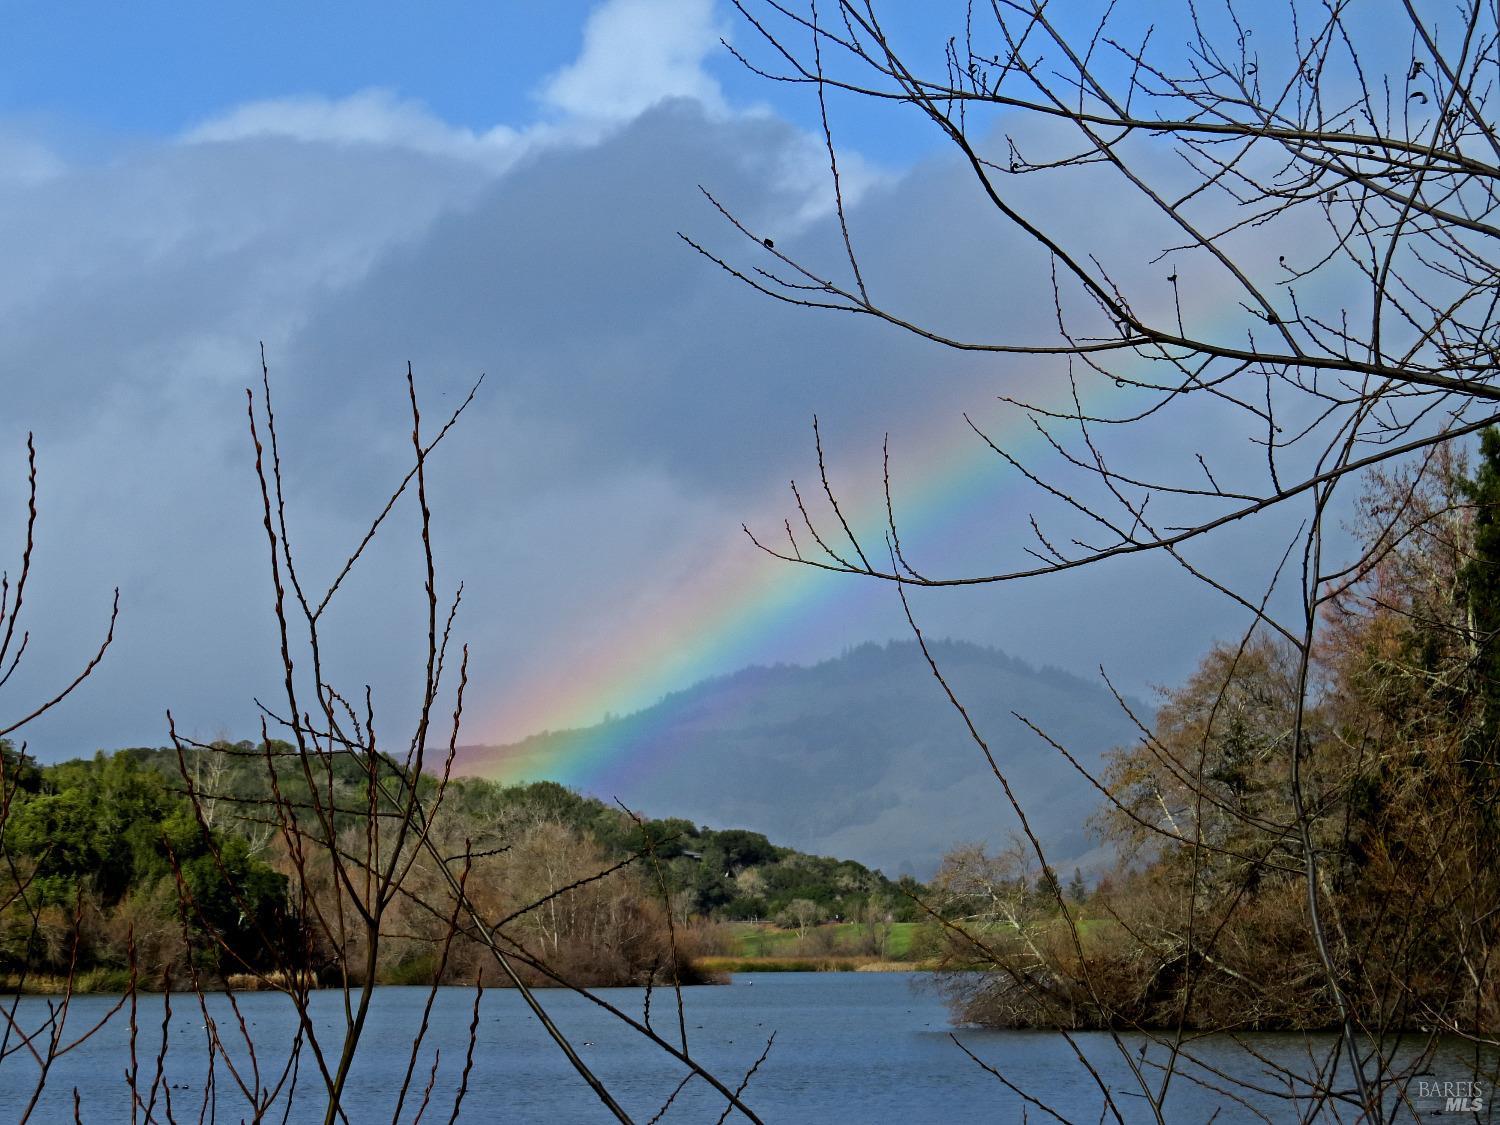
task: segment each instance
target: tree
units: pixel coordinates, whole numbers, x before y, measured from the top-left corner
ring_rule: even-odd
[[[565,821],[605,811],[556,785],[533,793],[538,814],[501,843],[475,827],[445,814],[463,709],[468,653],[452,639],[461,590],[444,597],[432,543],[426,476],[428,458],[472,400],[472,392],[435,432],[426,431],[409,370],[411,466],[377,504],[364,536],[318,585],[292,545],[269,373],[262,358],[262,386],[246,394],[284,693],[278,701],[259,700],[263,725],[258,743],[199,743],[181,735],[168,713],[176,772],[170,784],[141,749],[55,768],[52,781],[4,738],[62,701],[96,668],[113,636],[114,615],[102,646],[73,681],[40,705],[21,706],[0,730],[0,948],[16,988],[37,968],[57,968],[64,999],[28,1028],[8,1005],[1,1017],[6,1090],[25,1089],[11,1070],[34,1067],[22,1116],[93,1113],[70,1101],[43,1102],[54,1061],[128,1008],[129,1064],[121,1091],[135,1111],[165,1104],[166,1055],[194,1047],[170,1040],[165,1020],[159,1045],[142,1043],[138,993],[152,982],[187,992],[202,1019],[207,1107],[243,1102],[241,1114],[256,1119],[317,1110],[327,1123],[346,1119],[345,1092],[357,1057],[368,1050],[367,1022],[379,971],[397,958],[431,989],[392,1093],[394,1119],[403,1119],[425,1045],[432,1004],[451,964],[465,963],[475,988],[468,1060],[451,1095],[455,1119],[468,1089],[485,971],[513,986],[576,1074],[618,1121],[630,1118],[534,995],[538,982],[577,990],[712,1089],[732,1111],[757,1122],[742,1096],[693,1057],[678,985],[685,982],[671,918],[634,894],[641,852],[611,861]],[[409,514],[420,549],[416,583],[427,629],[416,647],[418,704],[394,747],[372,694],[339,690],[325,662],[325,615],[381,530]],[[579,947],[606,948],[640,979],[670,982],[677,1000],[677,1033],[656,1029],[575,981]],[[226,1061],[211,992],[267,988],[284,994],[298,1018],[290,1042],[258,1042],[245,1020],[232,1035],[250,1070]],[[27,650],[29,633],[17,627],[31,565],[36,508],[33,453],[29,515],[18,582],[0,578],[0,689]],[[88,959],[124,962],[115,983],[124,993],[88,1027],[69,1026],[70,998]],[[470,885],[471,875],[505,864],[510,844],[528,853],[532,890],[499,903]],[[310,991],[323,983],[343,993],[334,1018],[313,1017]],[[158,982],[142,981],[142,959],[163,971]],[[159,1060],[154,1069],[135,1065],[143,1050]],[[418,1116],[435,1092],[429,1079]]]
[[[1378,986],[1327,910],[1331,871],[1313,763],[1321,640],[1344,589],[1377,571],[1391,535],[1363,535],[1350,549],[1331,535],[1346,480],[1376,466],[1409,464],[1417,482],[1431,478],[1454,443],[1500,420],[1495,291],[1500,135],[1486,88],[1500,40],[1493,6],[1401,3],[1385,21],[1344,4],[1217,12],[1186,4],[1165,38],[1116,5],[1101,6],[1096,19],[1034,0],[964,7],[930,44],[897,41],[875,0],[798,4],[736,0],[752,33],[740,56],[758,74],[808,89],[823,122],[843,261],[810,262],[720,207],[747,249],[731,253],[693,237],[690,244],[736,277],[778,301],[872,318],[949,348],[1012,357],[1052,374],[1059,392],[1037,402],[1001,398],[1045,437],[1051,461],[1038,464],[969,423],[998,460],[1036,486],[1039,508],[1017,521],[1014,554],[975,572],[940,574],[919,568],[921,550],[900,533],[900,451],[891,451],[883,543],[849,521],[824,473],[822,508],[797,495],[786,539],[755,538],[765,551],[790,562],[892,583],[898,590],[1016,581],[1149,554],[1205,583],[1247,614],[1244,641],[1219,650],[1217,682],[1232,691],[1245,655],[1275,672],[1281,735],[1274,747],[1257,748],[1255,729],[1201,723],[1198,745],[1169,748],[1160,760],[1190,819],[1193,863],[1232,839],[1255,802],[1284,814],[1276,850],[1303,905],[1300,922],[1353,1071],[1355,1104],[1372,1121],[1387,1117],[1388,1026],[1360,1027],[1358,996]],[[1010,262],[1053,298],[1052,327],[963,336],[903,311],[900,283],[863,269],[858,214],[845,207],[832,107],[848,98],[919,113],[950,143],[1015,249]],[[1239,585],[1216,571],[1203,549],[1248,524],[1275,542],[1256,581]],[[1072,189],[1109,200],[1111,216],[1135,236],[1099,246],[1054,202]],[[1116,1040],[1144,1098],[1161,1113],[1182,1043],[1168,1043],[1165,1071],[1149,1077]],[[1174,450],[1193,432],[1214,436],[1170,467],[1131,464],[1157,440]],[[952,691],[948,693],[1012,805],[1003,769]],[[1388,533],[1410,523],[1407,498],[1382,517]],[[1090,993],[1086,950],[1075,928],[1068,942]],[[1175,833],[1133,808],[1141,833]],[[1278,763],[1271,774],[1245,768],[1264,750]],[[1185,924],[1193,966],[1202,933]],[[1027,839],[1042,872],[1048,862],[1036,837]],[[1166,792],[1136,795],[1173,809]]]
[[[932,942],[939,951],[940,988],[966,1021],[1000,1027],[1023,1026],[1075,1026],[1080,1023],[1067,996],[1067,974],[1054,957],[1055,887],[1039,893],[1035,888],[1048,878],[1036,870],[1033,856],[1023,840],[1012,840],[1006,848],[995,853],[978,844],[959,845],[944,855],[926,900],[931,916]]]
[[[749,65],[815,94],[826,123],[832,94],[910,108],[925,116],[959,153],[1023,261],[1041,267],[1035,281],[1056,296],[1052,338],[955,338],[907,319],[864,284],[856,233],[843,205],[831,124],[828,142],[849,283],[737,223],[761,263],[742,266],[692,237],[688,242],[737,277],[783,302],[869,316],[951,348],[1022,357],[1086,401],[1089,381],[1121,392],[1108,415],[1008,401],[1052,440],[1060,467],[1081,471],[1098,486],[1092,496],[1059,493],[1045,473],[991,442],[997,455],[1093,529],[1088,540],[1071,542],[1023,519],[1019,567],[939,576],[912,569],[898,535],[880,552],[811,512],[815,542],[767,549],[793,562],[919,587],[1010,581],[1139,553],[1158,552],[1191,569],[1188,546],[1238,521],[1296,501],[1312,514],[1315,534],[1337,483],[1349,474],[1477,432],[1496,419],[1496,323],[1489,304],[1500,133],[1473,84],[1496,52],[1494,14],[1478,3],[1441,29],[1423,4],[1406,5],[1410,42],[1393,48],[1390,30],[1350,22],[1344,6],[1251,22],[1232,10],[1216,22],[1188,8],[1182,50],[1135,46],[1113,5],[1094,27],[1020,0],[997,4],[946,39],[944,73],[909,63],[871,0],[841,0],[826,10],[741,3],[766,54]],[[1088,189],[1108,193],[1121,222],[1148,221],[1114,266],[1069,236],[1070,217],[1013,203],[1022,182],[1084,179]],[[1187,452],[1181,472],[1156,479],[1134,475],[1108,455],[1112,433],[1141,448],[1145,428],[1216,423],[1214,448]],[[1249,464],[1223,455],[1230,433],[1261,447]],[[1222,590],[1254,614],[1260,595]],[[1035,126],[1027,142],[1001,128]]]
[[[1067,892],[1069,900],[1076,905],[1081,905],[1087,900],[1088,890],[1080,869],[1075,867],[1073,874],[1068,883]]]
[[[527,847],[537,879],[530,893],[490,911],[468,887],[477,857],[472,835],[450,840],[441,828],[464,711],[469,651],[453,637],[463,586],[443,592],[433,541],[427,486],[428,460],[474,399],[478,383],[435,430],[425,431],[412,369],[406,371],[411,466],[386,495],[349,555],[319,580],[305,566],[292,541],[269,370],[262,353],[260,387],[245,392],[277,631],[282,692],[276,705],[261,703],[262,737],[252,755],[264,771],[266,793],[255,814],[273,825],[290,870],[290,909],[306,924],[271,973],[238,957],[230,930],[210,925],[205,902],[189,878],[178,878],[184,908],[205,924],[219,974],[237,969],[286,994],[299,1016],[298,1031],[286,1049],[283,1074],[293,1074],[305,1053],[314,1064],[327,1125],[347,1117],[343,1096],[363,1044],[383,953],[397,940],[403,915],[425,922],[433,963],[428,1004],[416,1029],[392,1116],[401,1118],[424,1042],[430,1005],[459,935],[483,949],[483,965],[516,991],[571,1068],[618,1121],[630,1118],[534,992],[537,979],[582,992],[565,957],[580,931],[596,938],[604,931],[617,946],[643,943],[644,923],[593,884],[620,871],[627,863],[606,864],[563,822],[587,802],[557,784],[534,787],[533,800],[551,815],[514,843]],[[417,706],[393,747],[371,693],[338,688],[325,661],[326,613],[389,519],[404,509],[420,546],[415,586],[425,628],[413,650],[419,667]],[[224,885],[215,884],[251,921],[250,882],[233,868],[241,853],[215,842],[206,816],[217,796],[195,788],[195,767],[206,746],[180,735],[169,711],[168,726],[199,831]],[[757,1121],[739,1095],[691,1056],[680,995],[675,934],[669,920],[666,958],[678,1002],[676,1043],[597,995],[589,998],[722,1095],[731,1109]],[[342,1020],[328,1025],[310,1015],[311,966],[342,992]],[[254,1118],[273,1113],[284,1087],[257,1085],[239,1088]],[[470,1060],[477,1034],[483,969],[476,971]],[[457,1118],[467,1087],[467,1066],[452,1100]]]
[[[893,924],[892,904],[886,896],[873,891],[859,909],[858,916],[861,952],[884,958],[888,953]]]
[[[1470,750],[1473,760],[1491,774],[1500,766],[1496,756],[1500,740],[1500,433],[1491,427],[1480,434],[1480,463],[1472,480],[1460,480],[1462,498],[1472,505],[1472,554],[1454,577],[1466,592],[1464,635],[1472,654],[1479,683],[1483,717]]]
[[[1033,922],[1027,943],[1001,940],[1029,906],[1023,888],[1044,880],[1027,872],[1025,849],[992,859],[979,849],[956,849],[939,872],[949,968],[988,970],[947,981],[945,990],[967,1020],[996,1025],[1107,1026],[1316,1030],[1339,1025],[1341,1015],[1303,906],[1302,824],[1317,855],[1329,937],[1341,954],[1346,1000],[1359,1027],[1377,1041],[1403,1039],[1412,1057],[1386,1071],[1386,1080],[1405,1083],[1430,1061],[1441,1034],[1489,1038],[1500,1017],[1500,995],[1492,970],[1500,934],[1493,777],[1474,767],[1489,689],[1471,621],[1474,592],[1463,577],[1500,564],[1483,551],[1461,457],[1421,481],[1408,471],[1370,476],[1358,528],[1370,537],[1371,567],[1332,597],[1316,657],[1317,681],[1306,695],[1299,693],[1297,652],[1282,639],[1261,637],[1211,648],[1188,681],[1169,692],[1139,740],[1116,751],[1103,779],[1107,800],[1096,821],[1101,835],[1123,858],[1121,870],[1092,899],[1107,938],[1073,948]],[[1288,741],[1301,727],[1302,789],[1310,814],[1300,818],[1288,789]],[[1386,517],[1396,509],[1404,518],[1393,534]]]
[[[713,841],[721,852],[728,871],[735,875],[743,869],[773,862],[778,858],[778,850],[763,834],[741,829],[727,829],[713,833]]]
[[[825,909],[819,904],[809,899],[799,898],[791,901],[776,917],[776,924],[783,929],[795,929],[799,938],[805,938],[809,928],[825,920],[827,916]]]
[[[73,678],[40,699],[17,700],[6,689],[31,647],[33,635],[25,615],[27,590],[32,578],[38,514],[38,469],[34,438],[28,433],[26,448],[26,511],[17,571],[0,573],[0,707],[0,830],[0,858],[4,864],[0,883],[0,956],[18,961],[21,970],[14,977],[15,988],[25,985],[34,958],[40,963],[63,964],[62,989],[65,1001],[75,986],[75,973],[64,952],[81,940],[81,910],[75,905],[70,917],[50,898],[47,887],[38,885],[38,867],[34,859],[12,855],[7,844],[13,812],[22,800],[41,789],[40,773],[27,755],[24,737],[18,748],[13,742],[33,721],[66,702],[100,665],[113,642],[119,611],[119,591],[116,587],[102,641]],[[76,1019],[70,1025],[66,1001],[37,1026],[27,1027],[17,1020],[13,1006],[0,1014],[0,1038],[9,1043],[26,1042],[37,1069],[28,1092],[20,1080],[7,1082],[24,1100],[23,1116],[29,1116],[43,1093],[52,1065],[81,1034],[85,1037],[113,1015],[108,1011],[93,1025],[80,1028]]]

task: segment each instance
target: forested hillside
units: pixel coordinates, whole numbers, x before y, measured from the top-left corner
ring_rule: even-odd
[[[808,851],[848,855],[888,871],[929,876],[943,853],[958,842],[981,841],[1001,846],[1017,825],[991,772],[936,683],[914,642],[864,645],[816,666],[755,667],[675,693],[648,710],[587,729],[544,734],[508,747],[472,747],[460,755],[459,772],[505,771],[535,777],[583,750],[608,764],[587,782],[591,792],[663,815],[670,813],[709,822],[754,824],[778,839]],[[1105,753],[1138,733],[1104,684],[1052,669],[1039,669],[991,648],[956,642],[934,643],[933,653],[990,743],[1056,863],[1070,868],[1093,847],[1084,826],[1098,795],[1063,758],[1011,712],[1033,721],[1090,769],[1099,766]]]
[[[329,904],[327,857],[293,857],[271,815],[267,762],[272,761],[282,806],[307,809],[305,783],[287,746],[240,743],[187,751],[141,748],[40,767],[4,744],[4,854],[15,862],[0,877],[0,973],[21,988],[76,967],[85,986],[120,986],[132,973],[148,988],[197,970],[219,978],[292,962],[320,975],[342,970],[327,938],[340,923]],[[696,932],[707,921],[777,917],[810,909],[827,918],[910,918],[916,907],[902,888],[858,863],[806,854],[775,844],[754,830],[706,828],[684,819],[645,820],[550,782],[508,787],[473,779],[456,779],[436,798],[437,782],[426,782],[436,838],[453,857],[469,856],[468,891],[486,913],[576,983],[626,983],[661,975],[673,960],[667,909],[677,924],[679,967],[689,980]],[[379,953],[378,979],[401,982],[470,980],[489,953],[461,939],[445,947],[450,926],[429,905],[440,900],[435,872],[419,861],[412,866],[409,893],[393,902],[392,936]],[[365,765],[352,755],[334,763],[328,805],[348,812],[340,833],[361,832]]]

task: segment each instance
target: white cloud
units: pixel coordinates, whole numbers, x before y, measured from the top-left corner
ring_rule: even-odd
[[[388,90],[369,89],[336,100],[320,96],[289,97],[250,102],[190,129],[181,139],[188,144],[226,143],[262,138],[289,139],[307,143],[384,146],[478,163],[500,172],[511,165],[527,147],[525,136],[502,124],[480,133],[441,121],[419,103],[401,99]]]
[[[704,61],[726,33],[716,17],[712,0],[607,0],[592,12],[586,24],[580,57],[553,75],[543,86],[539,96],[546,105],[582,120],[621,121],[632,117],[668,97],[692,97],[714,112],[725,109],[721,87],[704,69]]]
[[[178,139],[185,145],[227,144],[266,139],[290,140],[313,146],[385,148],[466,162],[497,176],[511,170],[522,157],[557,148],[581,148],[599,144],[657,104],[672,97],[695,101],[711,121],[749,118],[775,124],[781,120],[765,106],[729,107],[719,85],[703,65],[727,34],[712,0],[605,0],[588,16],[578,57],[545,80],[535,94],[542,105],[556,114],[548,121],[501,124],[479,132],[443,121],[421,103],[384,89],[366,89],[338,99],[317,95],[283,97],[246,103],[192,127]],[[806,131],[798,142],[774,147],[773,164],[761,170],[771,185],[801,200],[778,228],[784,236],[832,214],[834,201],[823,138]],[[874,185],[891,180],[891,175],[850,148],[840,153],[845,204],[853,205]]]

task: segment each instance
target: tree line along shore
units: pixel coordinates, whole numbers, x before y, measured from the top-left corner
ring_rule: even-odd
[[[318,902],[330,879],[323,857],[289,855],[286,839],[263,813],[269,801],[265,746],[244,742],[191,750],[135,748],[42,766],[5,744],[4,868],[0,873],[0,975],[12,990],[111,990],[183,986],[193,974],[246,987],[275,987],[292,968],[329,984],[352,968],[318,931],[336,917],[335,904]],[[662,981],[672,964],[682,983],[711,978],[713,956],[780,961],[850,957],[873,961],[905,957],[923,888],[909,877],[895,882],[855,861],[808,855],[744,829],[713,830],[682,819],[642,819],[549,781],[513,786],[466,778],[446,782],[434,833],[473,856],[466,886],[478,905],[512,931],[572,983],[600,986]],[[392,937],[378,952],[377,980],[391,984],[469,983],[490,953],[459,936],[443,952],[450,925],[422,903],[439,900],[436,878],[417,857],[406,893],[392,905]],[[336,768],[332,804],[350,804],[348,831],[360,831],[357,803],[364,767],[352,760]],[[287,748],[272,743],[271,754],[287,754],[275,772],[282,802],[296,806],[299,778]]]

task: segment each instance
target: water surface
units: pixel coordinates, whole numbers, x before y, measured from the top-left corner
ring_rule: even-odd
[[[1051,1119],[966,1056],[954,1041],[947,1010],[915,973],[784,974],[739,974],[730,986],[685,989],[685,1021],[691,1053],[733,1089],[776,1034],[774,1045],[744,1092],[745,1101],[767,1122],[979,1123]],[[578,1123],[613,1120],[543,1032],[516,992],[496,990],[483,995],[463,1121]],[[1209,1069],[1192,1067],[1172,1084],[1168,1119],[1173,1122],[1296,1121],[1297,1115],[1276,1094],[1289,1088],[1282,1067],[1304,1073],[1327,1057],[1329,1038],[1261,1035],[1247,1039],[1263,1062],[1226,1037],[1201,1042],[1193,1049]],[[651,1120],[683,1076],[682,1066],[580,996],[549,990],[538,996],[586,1060],[638,1122]],[[1016,1085],[1070,1121],[1099,1121],[1105,1104],[1099,1088],[1064,1037],[1050,1032],[987,1031],[957,1030],[957,1040]],[[85,1122],[131,1121],[129,1013],[121,1013],[94,1036],[57,1061],[32,1121],[72,1121],[75,1087]],[[379,989],[345,1106],[354,1125],[391,1120],[428,990],[390,987]],[[440,989],[400,1120],[411,1121],[431,1084],[424,1121],[448,1121],[466,1060],[473,990]],[[197,1121],[208,1084],[205,1018],[192,997],[175,997],[166,1024],[169,1044],[154,1118]],[[296,1029],[292,1007],[278,994],[248,993],[237,997],[264,1085],[275,1083]],[[1129,1121],[1151,1119],[1130,1067],[1107,1035],[1092,1033],[1073,1038]],[[0,1063],[0,1121],[17,1120],[29,1097],[37,1070],[22,1050]],[[164,1005],[160,996],[142,996],[137,1011],[136,1066],[148,1087],[162,1040]],[[322,1101],[313,1061],[304,1050],[295,1095],[270,1120],[321,1121]],[[696,1079],[679,1093],[663,1122],[715,1122],[725,1100]],[[226,997],[209,999],[208,1011],[245,1082],[255,1081],[238,1021]],[[231,1123],[246,1117],[246,1103],[222,1059],[215,1062],[212,1120]],[[1474,1063],[1455,1045],[1434,1063],[1431,1080],[1470,1081]],[[343,1018],[338,992],[316,994],[312,1013],[317,1031],[331,1037]],[[109,1008],[115,998],[88,996],[73,1000],[68,1039]],[[654,992],[652,1026],[671,1039],[678,1033],[671,992]],[[642,989],[606,989],[598,994],[640,1018],[645,994]],[[21,998],[17,1018],[29,1027],[46,1018],[48,998]],[[1263,1087],[1237,1101],[1222,1092],[1229,1085],[1214,1069]],[[1133,1058],[1143,1045],[1139,1038],[1126,1042]],[[1161,1049],[1149,1048],[1144,1057],[1147,1070]],[[1419,1104],[1424,1116],[1443,1101]],[[1474,1120],[1473,1114],[1438,1119]]]

